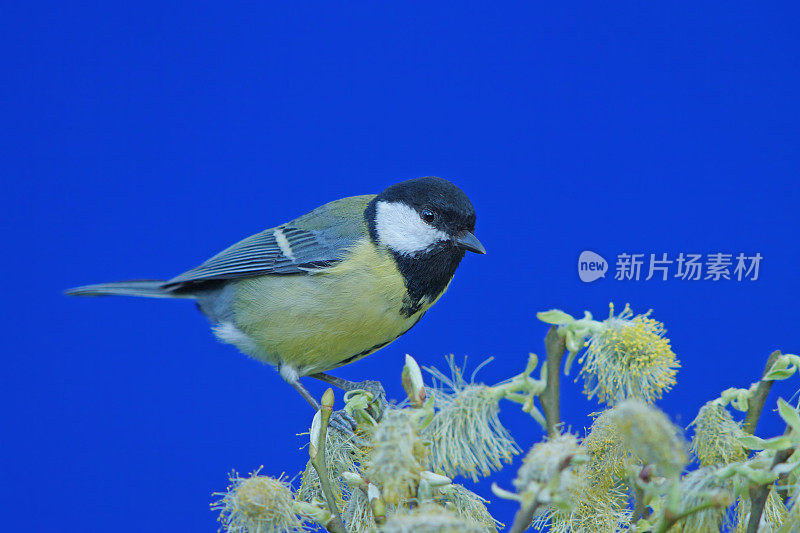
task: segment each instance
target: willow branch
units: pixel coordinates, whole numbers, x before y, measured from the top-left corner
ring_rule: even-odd
[[[754,434],[762,411],[769,393],[773,384],[773,380],[763,380],[782,354],[778,349],[769,356],[761,379],[748,403],[749,407],[743,425],[743,431],[748,434]]]
[[[551,326],[544,340],[546,351],[547,377],[546,387],[540,398],[546,421],[548,436],[552,437],[560,434],[560,368],[562,359],[566,350],[564,337],[559,334],[556,326]]]
[[[540,503],[537,498],[534,502],[527,506],[521,508],[516,514],[511,528],[510,533],[523,533],[530,525],[536,512],[540,505]]]
[[[638,523],[642,519],[648,519],[650,509],[648,499],[643,488],[638,484],[636,480],[631,480],[631,485],[634,490],[634,509],[631,518],[631,525]],[[651,479],[653,467],[649,465],[645,465],[641,470],[638,475],[639,480],[644,483],[649,483]]]
[[[769,484],[752,487],[749,490],[751,502],[751,506],[750,517],[747,528],[746,533],[757,533],[765,505],[767,501],[770,491],[774,485],[770,482]],[[787,461],[794,451],[794,447],[777,451],[773,459],[771,470],[778,465]],[[791,427],[787,427],[784,434],[787,435],[791,432]]]
[[[708,501],[676,514],[666,513],[664,517],[660,522],[658,527],[654,531],[654,533],[665,533],[678,522],[691,515],[705,510],[710,508],[719,506],[720,504],[714,501]]]
[[[544,486],[539,486],[532,499],[527,498],[523,496],[522,498],[516,497],[512,499],[518,499],[523,503],[515,515],[513,523],[509,533],[521,533],[530,527],[534,516],[539,508],[544,502],[540,499]],[[557,476],[551,479],[549,484],[558,483],[559,476],[568,468],[573,464],[574,456],[571,454],[562,458],[558,465],[558,472]]]
[[[311,462],[316,471],[329,509],[333,517],[326,526],[329,531],[336,533],[347,533],[336,503],[331,485],[327,467],[326,454],[327,429],[332,412],[333,400],[333,391],[329,388],[323,395],[321,407],[321,416],[320,433],[318,443],[318,448],[311,458]]]

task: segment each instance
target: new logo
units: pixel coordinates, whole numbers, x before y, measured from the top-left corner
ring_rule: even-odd
[[[591,282],[605,276],[608,269],[608,263],[603,257],[596,253],[588,250],[581,253],[578,260],[578,273],[582,282]]]

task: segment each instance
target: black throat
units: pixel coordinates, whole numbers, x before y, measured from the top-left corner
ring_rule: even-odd
[[[391,251],[399,270],[403,276],[409,299],[402,311],[406,316],[410,316],[419,311],[423,304],[432,302],[444,291],[452,279],[457,268],[466,252],[453,246],[447,245],[414,256],[402,255]]]
[[[456,270],[465,254],[464,250],[455,246],[451,243],[447,242],[438,245],[429,250],[413,255],[404,255],[389,249],[403,278],[407,293],[407,299],[401,311],[407,317],[417,313],[426,302],[430,303],[442,294],[452,279]],[[376,246],[384,246],[379,243],[375,223],[376,203],[374,199],[364,212],[371,239]]]

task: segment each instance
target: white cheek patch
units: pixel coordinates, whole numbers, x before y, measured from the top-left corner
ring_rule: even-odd
[[[447,234],[427,224],[414,209],[404,204],[396,202],[378,202],[376,206],[376,229],[379,241],[400,254],[411,255],[427,250],[438,242],[450,239]]]

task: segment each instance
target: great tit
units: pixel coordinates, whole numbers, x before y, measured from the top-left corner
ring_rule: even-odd
[[[484,255],[485,249],[473,233],[477,216],[466,194],[449,181],[436,177],[423,177],[394,184],[377,195],[354,196],[330,202],[290,222],[262,231],[235,244],[194,268],[169,280],[139,280],[83,286],[66,291],[73,296],[121,295],[158,298],[187,298],[196,300],[199,309],[210,319],[215,335],[253,358],[276,367],[283,379],[295,387],[311,405],[318,409],[318,404],[298,379],[310,375],[346,389],[349,383],[324,373],[380,350],[411,329],[447,289],[466,250]]]

